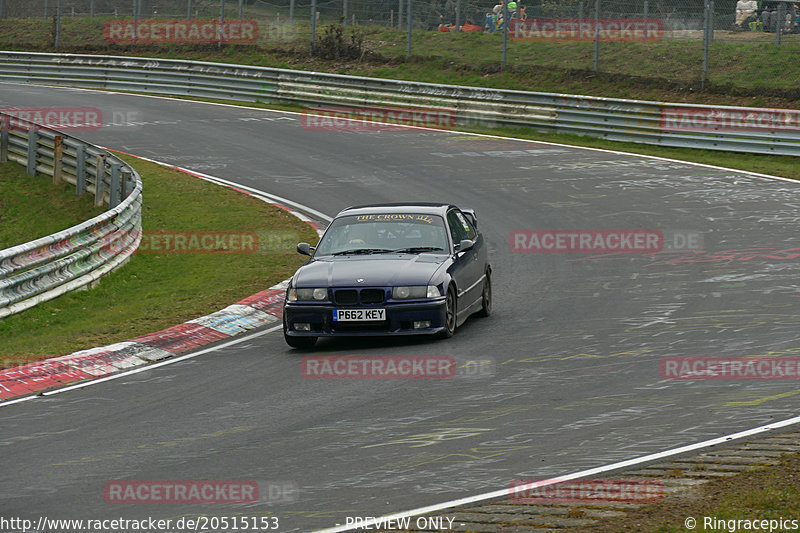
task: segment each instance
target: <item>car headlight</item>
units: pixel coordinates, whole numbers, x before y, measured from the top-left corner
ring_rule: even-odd
[[[328,292],[327,288],[290,288],[287,297],[288,301],[324,301],[328,299]]]
[[[433,285],[426,286],[402,286],[394,287],[392,293],[392,299],[408,299],[431,298],[435,298],[441,296],[439,289]]]

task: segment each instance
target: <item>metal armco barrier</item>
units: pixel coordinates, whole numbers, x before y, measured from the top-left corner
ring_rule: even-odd
[[[678,104],[445,85],[258,67],[191,61],[112,56],[7,52],[0,52],[0,80],[4,81],[225,99],[255,102],[294,104],[309,106],[343,106],[360,109],[399,108],[453,113],[456,125],[527,126],[537,130],[595,136],[612,140],[671,146],[767,154],[800,155],[800,111],[795,110]]]
[[[0,138],[0,162],[15,161],[25,166],[30,174],[40,173],[53,176],[55,183],[64,181],[75,185],[77,194],[87,192],[94,195],[96,205],[108,204],[109,210],[79,225],[45,237],[0,251],[0,318],[22,311],[72,290],[88,285],[125,262],[136,249],[141,239],[142,183],[136,171],[119,158],[94,146],[54,130],[2,113],[2,130]]]

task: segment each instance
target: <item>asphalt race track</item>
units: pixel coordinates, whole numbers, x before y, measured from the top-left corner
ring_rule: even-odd
[[[100,130],[74,133],[88,141],[206,173],[291,199],[331,216],[350,204],[403,201],[447,201],[477,210],[480,227],[490,242],[494,277],[494,315],[487,319],[471,318],[450,341],[398,340],[319,341],[317,353],[331,355],[452,355],[460,364],[453,379],[391,380],[306,379],[301,373],[302,352],[289,349],[278,331],[181,362],[85,388],[0,408],[0,499],[3,515],[30,518],[177,518],[189,516],[278,516],[281,531],[303,531],[343,524],[347,516],[377,516],[504,488],[515,479],[543,479],[708,439],[797,415],[797,380],[664,379],[660,367],[665,357],[800,356],[800,252],[797,235],[800,206],[795,183],[726,170],[606,152],[441,131],[320,131],[303,127],[299,115],[117,94],[0,84],[0,106],[98,107],[109,124]],[[265,488],[262,501],[247,505],[122,505],[105,503],[103,489],[110,480],[255,480]],[[665,235],[665,252],[641,254],[513,253],[510,233],[530,229],[657,229]]]

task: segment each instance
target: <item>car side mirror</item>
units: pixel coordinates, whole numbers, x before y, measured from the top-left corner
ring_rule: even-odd
[[[477,217],[474,210],[472,209],[466,209],[462,210],[462,212],[465,216],[471,223],[473,227],[478,228]]]
[[[311,256],[311,247],[309,243],[303,242],[301,242],[297,244],[297,252],[304,255]]]
[[[456,251],[459,252],[464,252],[469,250],[473,248],[475,244],[473,240],[467,239],[462,239],[458,245]]]

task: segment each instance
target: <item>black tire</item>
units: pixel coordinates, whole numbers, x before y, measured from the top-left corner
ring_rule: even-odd
[[[457,300],[455,292],[452,286],[450,286],[447,291],[446,298],[444,331],[439,334],[440,338],[449,338],[454,335],[457,325]]]
[[[491,275],[490,271],[487,271],[482,293],[482,305],[481,310],[476,314],[480,317],[489,317],[492,312],[492,294]]]
[[[284,338],[287,345],[293,348],[298,349],[310,349],[314,347],[318,339],[317,337],[303,337],[289,336],[287,333],[288,326],[284,318],[283,324]]]

